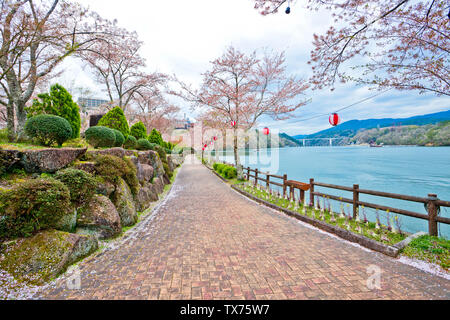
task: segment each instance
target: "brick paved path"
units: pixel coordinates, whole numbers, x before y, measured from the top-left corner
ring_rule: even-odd
[[[80,264],[81,272],[81,290],[68,290],[64,277],[58,280],[57,286],[43,292],[40,298],[51,299],[288,299],[450,299],[450,281],[424,272],[380,254],[365,250],[305,226],[291,218],[247,200],[222,182],[207,169],[198,163],[190,164],[186,163],[181,170],[168,198],[154,214],[139,225],[130,239],[119,240],[115,248]],[[366,286],[368,265],[375,265],[381,267],[381,290],[370,291]]]

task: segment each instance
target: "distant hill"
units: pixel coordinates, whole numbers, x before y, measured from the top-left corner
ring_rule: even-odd
[[[431,124],[419,126],[415,125],[411,125],[399,127],[393,127],[378,129],[379,128],[364,130],[359,132],[347,142],[350,144],[368,144],[372,143],[388,145],[408,145],[431,146],[450,146],[450,121],[444,121],[437,124]]]
[[[391,118],[382,119],[352,120],[344,123],[338,126],[309,135],[298,135],[293,137],[296,139],[329,138],[344,137],[352,137],[356,135],[358,131],[378,128],[384,128],[398,126],[418,125],[419,126],[431,124],[436,124],[445,121],[450,120],[450,110],[447,111],[408,118],[395,119]]]

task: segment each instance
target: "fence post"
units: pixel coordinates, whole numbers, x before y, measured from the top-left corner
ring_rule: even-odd
[[[314,208],[315,206],[314,193],[313,195],[314,191],[314,179],[310,179],[310,187],[311,185],[310,190],[310,207]]]
[[[250,181],[250,167],[248,167],[247,170],[247,181]]]
[[[356,219],[357,217],[358,210],[359,206],[358,201],[359,203],[359,185],[356,185],[356,183],[353,187],[353,218]]]
[[[436,220],[438,213],[438,209],[435,203],[438,199],[436,194],[429,194],[428,196],[429,200],[427,204],[427,208],[429,219],[429,235],[432,236],[438,236],[438,224]]]
[[[286,186],[287,178],[287,174],[284,174],[283,179],[283,198],[286,198],[287,192],[287,184]]]
[[[268,171],[266,178],[267,178],[266,183],[266,187],[269,191],[270,187],[270,175]]]
[[[258,184],[258,169],[256,169],[255,172],[255,188]]]

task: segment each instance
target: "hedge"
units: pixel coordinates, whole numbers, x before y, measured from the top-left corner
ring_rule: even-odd
[[[137,145],[137,141],[135,137],[131,135],[129,135],[126,139],[124,144],[123,146],[125,149],[132,150],[136,149]]]
[[[115,140],[116,138],[115,145],[113,146],[118,147],[122,147],[125,141],[125,138],[123,134],[119,131],[115,129],[112,129],[115,135]]]
[[[126,118],[123,111],[120,107],[115,107],[115,108],[109,111],[106,115],[102,117],[98,124],[98,126],[102,126],[117,130],[120,131],[126,138],[130,133],[129,126]]]
[[[45,146],[51,146],[56,143],[60,146],[65,142],[71,138],[72,134],[72,129],[69,122],[65,119],[58,116],[42,114],[43,115],[38,115],[28,119],[25,125],[25,133],[30,137],[37,140],[41,144]]]
[[[139,139],[137,142],[137,150],[147,151],[148,150],[152,150],[152,146],[153,146],[148,140],[144,139]]]
[[[112,129],[105,127],[99,126],[89,128],[85,133],[86,141],[95,148],[110,147],[114,147],[116,142],[116,135]]]

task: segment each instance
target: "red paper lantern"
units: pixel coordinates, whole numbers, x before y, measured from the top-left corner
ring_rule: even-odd
[[[338,114],[336,113],[334,113],[330,115],[329,120],[329,121],[332,126],[336,126],[340,124],[341,120]]]
[[[216,137],[214,137],[213,140],[216,141],[219,139]]]
[[[237,122],[235,121],[231,121],[231,126],[234,127],[236,126]]]
[[[204,146],[205,150],[208,146],[208,144],[205,144]]]
[[[202,151],[205,151],[205,148],[202,148]]]
[[[268,136],[270,133],[270,129],[266,127],[266,128],[263,129],[263,134]]]

